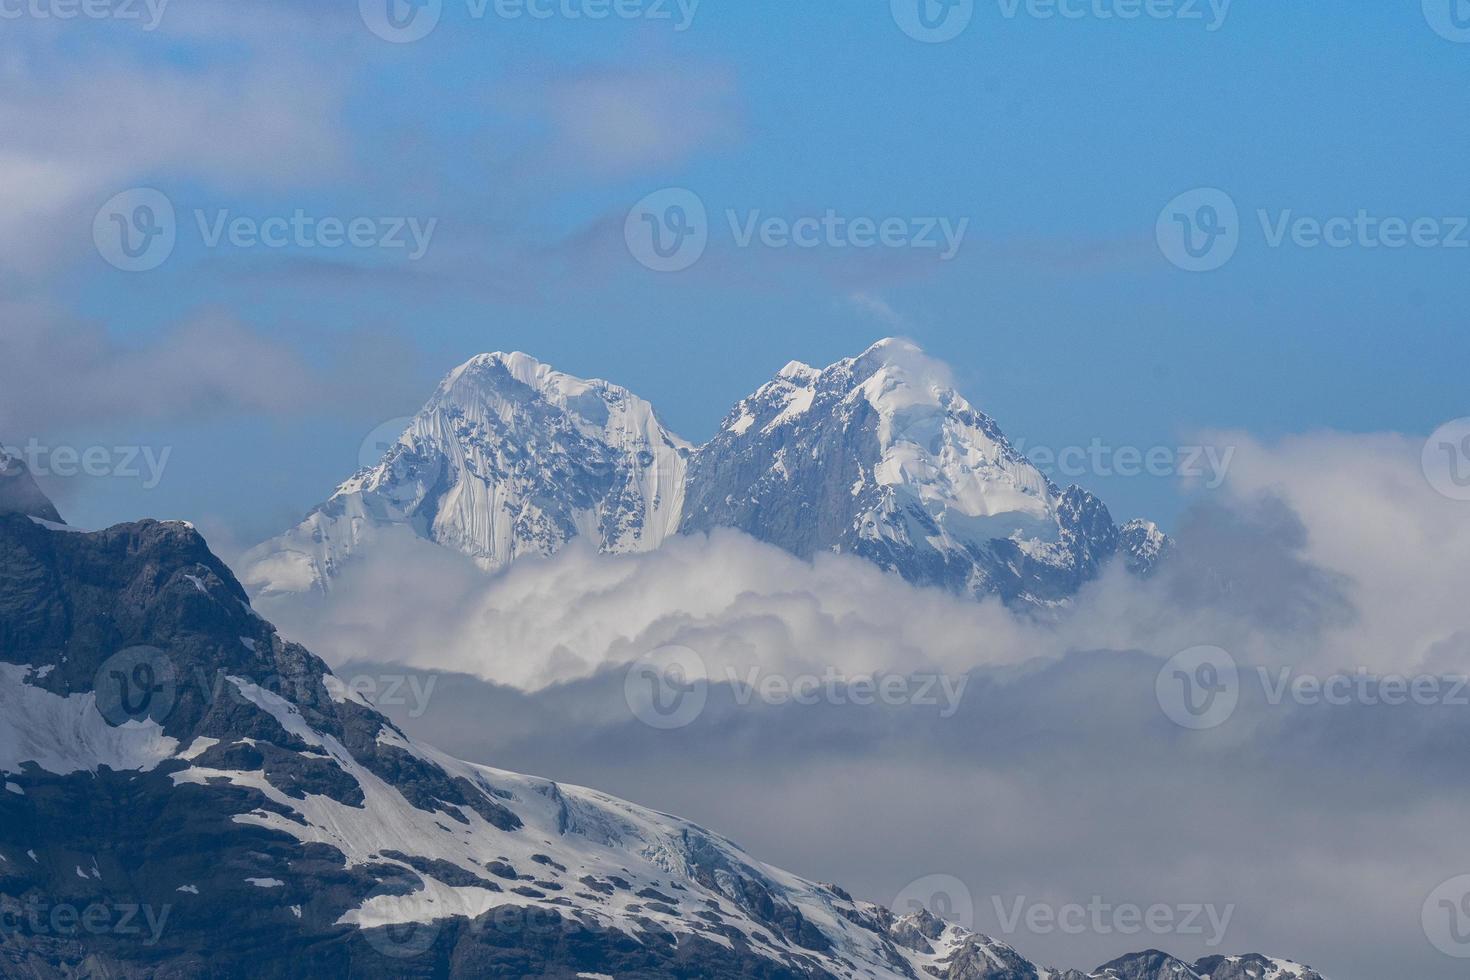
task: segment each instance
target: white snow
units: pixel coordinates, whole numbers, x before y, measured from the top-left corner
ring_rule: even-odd
[[[305,825],[265,809],[237,816],[235,820],[339,848],[351,865],[383,860],[382,851],[395,850],[447,862],[485,877],[487,863],[505,859],[520,872],[563,883],[563,891],[546,890],[541,897],[447,884],[423,874],[423,889],[408,895],[378,895],[340,920],[366,927],[407,922],[427,922],[453,915],[475,916],[504,905],[557,908],[556,900],[574,893],[584,875],[625,878],[632,888],[578,903],[579,910],[609,928],[637,933],[627,906],[641,904],[643,914],[677,935],[700,931],[708,940],[729,947],[729,939],[706,929],[690,912],[712,900],[728,920],[742,925],[755,949],[788,962],[800,952],[745,915],[733,899],[737,887],[726,868],[757,878],[838,943],[843,954],[878,976],[892,976],[875,936],[850,922],[833,908],[834,896],[824,888],[752,860],[731,843],[684,822],[598,793],[460,762],[389,731],[380,738],[477,785],[497,789],[494,798],[512,809],[526,825],[516,832],[501,832],[466,808],[467,825],[414,808],[398,791],[361,766],[333,737],[312,730],[294,705],[238,678],[231,678],[243,696],[271,714],[289,733],[325,751],[359,782],[365,797],[363,806],[349,806],[316,794],[296,801],[269,784],[262,773],[193,768],[172,774],[173,782],[205,784],[218,777],[256,790],[302,816]],[[687,878],[693,853],[715,863],[720,890],[703,890]],[[650,887],[671,897],[674,914],[656,911],[635,893]],[[531,860],[533,855],[545,855],[554,865]]]
[[[183,885],[176,888],[176,892],[198,895],[199,891],[198,887],[194,885]]]
[[[615,554],[652,550],[677,531],[683,508],[687,454],[694,448],[664,427],[648,402],[609,382],[571,377],[521,353],[493,353],[474,357],[451,372],[380,463],[344,481],[330,500],[291,531],[247,553],[241,578],[253,593],[263,595],[330,590],[332,576],[353,554],[370,547],[383,531],[400,528],[466,554],[486,569],[497,569],[522,556],[549,556],[575,537],[588,537],[600,550]],[[563,482],[567,472],[602,463],[618,470],[613,486],[588,485],[592,506],[573,506]],[[432,525],[418,517],[432,514]]]
[[[28,665],[0,664],[0,772],[21,773],[29,762],[48,772],[63,775],[78,771],[95,772],[103,764],[114,770],[150,771],[178,749],[178,741],[165,735],[157,721],[131,722],[112,728],[97,709],[93,692],[62,697],[25,683],[33,669]]]
[[[208,737],[200,736],[195,738],[187,749],[178,753],[177,757],[185,760],[192,761],[214,746],[219,744],[219,740]]]
[[[48,530],[71,533],[90,533],[83,529],[66,524],[62,524],[32,516],[29,519],[34,523]]]
[[[276,878],[249,877],[244,880],[258,888],[268,889],[284,887],[284,882]]]
[[[816,394],[814,383],[807,386],[794,388],[789,394],[785,405],[779,413],[764,427],[763,431],[768,433],[788,422],[796,419],[808,412],[811,408]]]
[[[344,682],[333,674],[326,674],[323,678],[323,683],[331,700],[339,704],[349,701],[368,707],[374,707],[362,692]]]
[[[5,790],[14,794],[24,796],[25,794],[23,788],[12,782],[7,781],[4,786]]]

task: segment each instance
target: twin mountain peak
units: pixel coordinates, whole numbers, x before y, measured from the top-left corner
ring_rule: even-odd
[[[952,386],[948,369],[909,341],[889,338],[821,370],[795,361],[731,410],[710,442],[697,447],[668,430],[649,403],[614,383],[570,377],[523,353],[480,354],[454,369],[376,463],[354,474],[300,524],[247,554],[243,578],[254,595],[326,592],[349,559],[369,550],[381,529],[395,525],[466,555],[490,571],[526,556],[549,556],[578,538],[611,555],[654,550],[673,535],[733,528],[806,559],[824,551],[856,555],[919,585],[1025,605],[1063,602],[1116,557],[1134,572],[1148,573],[1170,544],[1154,524],[1139,520],[1118,527],[1101,500],[1077,485],[1062,490],[1013,446],[990,417],[972,407]]]

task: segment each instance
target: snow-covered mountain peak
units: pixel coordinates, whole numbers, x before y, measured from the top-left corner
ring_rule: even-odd
[[[445,376],[430,399],[377,464],[350,477],[298,527],[247,554],[245,579],[256,594],[326,591],[338,567],[385,526],[407,526],[418,535],[467,554],[487,569],[499,568],[524,555],[550,555],[574,538],[591,539],[601,551],[616,553],[654,549],[679,526],[690,445],[663,426],[650,404],[619,385],[567,375],[525,354],[496,352],[472,357]]]
[[[0,514],[15,513],[56,524],[64,523],[51,501],[37,485],[24,460],[8,452],[0,445]]]
[[[791,360],[778,373],[778,377],[789,380],[802,385],[809,385],[820,374],[820,370],[798,360]]]
[[[424,412],[450,407],[468,411],[487,406],[508,421],[512,406],[541,401],[560,410],[585,434],[608,437],[620,446],[646,440],[651,430],[674,447],[688,451],[694,447],[661,426],[651,405],[623,387],[600,379],[583,379],[560,371],[527,354],[518,352],[492,352],[475,356],[451,371],[443,380]]]
[[[917,583],[1010,600],[1050,602],[1066,599],[1123,545],[1131,568],[1144,571],[1166,550],[1167,540],[1151,525],[1118,529],[1102,503],[1080,488],[1059,489],[1010,444],[996,423],[957,392],[950,368],[907,339],[887,338],[821,369],[793,360],[727,415],[714,439],[697,449],[666,429],[649,403],[614,383],[572,377],[522,352],[478,354],[450,372],[380,461],[348,479],[298,527],[248,555],[244,578],[255,594],[325,591],[339,566],[385,526],[407,526],[416,534],[469,555],[490,570],[526,555],[550,555],[575,538],[612,553],[650,550],[674,533],[734,527],[804,558],[832,550],[863,556]]]
[[[739,404],[692,462],[683,530],[733,526],[805,557],[829,550],[861,555],[918,583],[940,585],[957,592],[1049,601],[1066,597],[1116,549],[1117,530],[1099,502],[1087,495],[1063,493],[1013,447],[993,420],[977,410],[955,389],[950,369],[910,341],[890,337],[814,373],[784,371]]]

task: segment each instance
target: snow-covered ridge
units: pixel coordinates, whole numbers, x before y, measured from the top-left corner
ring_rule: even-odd
[[[954,387],[948,369],[909,341],[891,338],[820,370],[794,363],[731,410],[716,437],[692,458],[683,526],[687,532],[732,526],[806,558],[828,550],[860,555],[917,583],[979,596],[994,594],[1024,602],[1063,601],[1119,549],[1119,532],[1101,502],[1078,488],[1060,489],[1013,447],[993,419],[974,408]]]
[[[576,538],[611,554],[652,550],[674,533],[733,527],[806,558],[824,550],[858,554],[915,582],[959,592],[1041,602],[1062,601],[1123,546],[1131,567],[1146,568],[1161,555],[1166,541],[1151,524],[1120,532],[1099,500],[1082,490],[1057,488],[1007,441],[997,425],[955,390],[946,367],[906,340],[887,339],[821,370],[794,360],[731,411],[712,441],[696,449],[663,426],[650,404],[611,382],[574,378],[521,353],[480,354],[451,371],[378,464],[351,477],[300,525],[246,555],[244,581],[255,595],[327,591],[342,564],[389,527],[402,527],[496,569],[526,555],[550,555]]]
[[[163,734],[162,728],[154,721],[129,722],[116,728],[109,724],[98,709],[94,692],[58,696],[30,683],[32,679],[42,680],[53,670],[50,665],[41,668],[0,662],[0,773],[20,773],[28,764],[53,774],[65,775],[74,772],[96,772],[102,765],[114,770],[150,771],[174,754],[179,742]]]
[[[686,464],[691,447],[664,427],[649,404],[620,386],[597,380],[587,381],[559,372],[522,353],[481,354],[454,369],[377,465],[352,476],[299,526],[246,555],[245,583],[258,593],[292,593],[327,589],[339,566],[384,528],[403,525],[418,535],[471,556],[486,569],[497,569],[524,555],[551,555],[574,538],[588,538],[608,553],[650,550],[676,530],[682,509]]]

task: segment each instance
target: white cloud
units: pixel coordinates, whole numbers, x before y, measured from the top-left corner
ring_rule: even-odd
[[[91,246],[91,220],[98,207],[113,194],[159,177],[228,186],[231,192],[285,186],[302,178],[319,182],[343,166],[345,138],[338,123],[343,79],[302,58],[283,54],[209,69],[182,69],[157,56],[144,62],[91,52],[81,58],[56,45],[41,45],[24,56],[5,59],[0,75],[0,132],[7,134],[0,162],[7,177],[0,198],[0,259],[10,272],[43,273],[59,255]]]
[[[427,741],[482,762],[582,782],[707,824],[775,863],[888,903],[914,878],[941,869],[973,889],[982,930],[999,931],[993,900],[1235,905],[1224,947],[1206,949],[1197,936],[1018,934],[1002,936],[1037,960],[1083,969],[1147,945],[1191,956],[1258,951],[1305,960],[1338,980],[1384,976],[1453,977],[1453,965],[1425,944],[1418,917],[1424,896],[1459,868],[1454,848],[1467,799],[1464,707],[1270,704],[1262,687],[1244,688],[1236,717],[1215,731],[1190,732],[1169,723],[1154,696],[1162,659],[1199,643],[1226,646],[1244,664],[1292,664],[1319,675],[1359,664],[1412,672],[1423,663],[1462,674],[1470,661],[1434,643],[1466,628],[1467,611],[1454,595],[1470,578],[1465,508],[1436,497],[1419,472],[1417,439],[1319,434],[1268,444],[1237,435],[1219,441],[1239,446],[1226,491],[1198,508],[1180,527],[1181,556],[1173,568],[1145,582],[1115,571],[1085,590],[1073,609],[1051,622],[910,587],[857,560],[827,555],[809,564],[732,533],[678,540],[657,554],[610,557],[574,550],[487,578],[443,548],[401,538],[347,574],[330,602],[271,617],[329,659],[465,672],[440,678],[426,714],[398,720]],[[913,707],[741,704],[717,683],[699,719],[672,734],[639,724],[624,701],[622,663],[670,642],[696,649],[719,682],[725,666],[758,663],[775,672],[941,671],[969,675],[961,710],[951,718]],[[1281,895],[1295,896],[1292,916],[1280,916]]]
[[[535,153],[534,170],[544,178],[545,167],[561,172],[617,179],[680,167],[698,153],[722,149],[738,141],[743,127],[734,77],[722,70],[667,62],[656,68],[610,68],[570,75],[559,74],[502,91],[500,101],[509,112],[529,117],[541,146]]]
[[[271,611],[304,629],[303,639],[330,657],[362,656],[460,672],[529,689],[590,675],[604,665],[626,663],[665,643],[697,649],[717,669],[759,662],[776,669],[805,670],[831,663],[850,671],[928,666],[958,673],[979,666],[1017,663],[1090,649],[1138,650],[1162,657],[1199,644],[1223,645],[1244,663],[1408,671],[1426,668],[1458,635],[1470,635],[1470,609],[1456,593],[1470,577],[1470,533],[1463,508],[1434,494],[1419,472],[1413,441],[1402,437],[1305,436],[1269,447],[1235,433],[1227,441],[1239,446],[1226,494],[1196,512],[1181,529],[1181,560],[1166,573],[1144,582],[1115,567],[1054,620],[1015,616],[994,600],[978,604],[907,584],[856,558],[826,554],[809,564],[734,532],[676,539],[657,553],[605,557],[574,547],[549,560],[525,561],[489,579],[461,558],[407,535],[388,537],[375,556],[348,568],[331,599],[303,620],[289,605]]]

